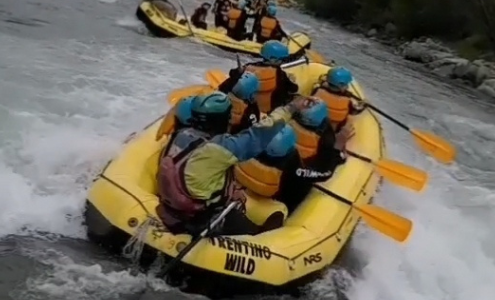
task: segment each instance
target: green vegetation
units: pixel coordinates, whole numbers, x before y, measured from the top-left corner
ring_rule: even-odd
[[[393,34],[397,37],[411,39],[423,36],[435,37],[447,42],[451,42],[456,45],[461,55],[469,57],[477,57],[483,53],[495,51],[495,0],[366,0],[299,0],[308,10],[313,12],[318,17],[334,20],[346,25],[359,24],[369,29],[374,28],[383,33],[387,24],[395,24]],[[390,29],[386,33],[391,34]]]

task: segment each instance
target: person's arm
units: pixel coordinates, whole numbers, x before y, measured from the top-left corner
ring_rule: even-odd
[[[243,73],[243,69],[235,68],[234,68],[229,71],[229,77],[223,82],[219,85],[218,90],[224,93],[227,93],[231,91],[242,75]]]
[[[298,85],[293,82],[289,77],[281,68],[277,68],[277,72],[278,84],[286,90],[288,94],[293,94],[297,93],[299,89]]]

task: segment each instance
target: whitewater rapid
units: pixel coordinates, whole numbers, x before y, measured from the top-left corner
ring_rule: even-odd
[[[169,89],[202,82],[207,68],[227,69],[235,65],[234,56],[207,45],[200,45],[188,39],[166,41],[149,37],[133,16],[137,3],[129,0],[64,2],[60,0],[18,2],[6,0],[0,3],[0,189],[0,298],[9,299],[130,299],[145,286],[145,275],[132,276],[122,262],[113,259],[85,240],[82,212],[87,189],[93,177],[121,148],[121,141],[130,133],[138,130],[169,109],[165,96]],[[441,82],[369,41],[293,11],[281,10],[282,23],[292,30],[305,30],[315,37],[314,48],[352,70],[370,99],[390,113],[414,127],[432,130],[450,140],[458,147],[458,162],[450,166],[441,165],[419,152],[407,134],[386,121],[382,121],[390,157],[427,170],[430,175],[430,185],[423,194],[412,193],[385,183],[375,199],[376,203],[414,220],[414,231],[408,243],[400,245],[363,226],[359,227],[344,262],[328,272],[327,276],[308,287],[309,299],[331,299],[344,292],[352,300],[468,300],[491,300],[495,294],[495,244],[494,173],[495,130],[494,107],[464,88]],[[186,299],[179,294],[166,292],[167,297]],[[168,290],[163,284],[156,283],[156,289]],[[159,294],[148,299],[162,299],[165,294]]]

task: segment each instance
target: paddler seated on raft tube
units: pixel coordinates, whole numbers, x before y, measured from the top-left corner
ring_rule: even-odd
[[[351,131],[343,130],[336,136],[329,123],[326,106],[322,101],[313,98],[314,105],[295,114],[294,117],[274,139],[270,142],[265,151],[255,158],[240,164],[235,168],[235,175],[238,181],[249,190],[261,196],[273,198],[283,203],[287,206],[290,215],[305,198],[309,192],[313,183],[325,181],[331,177],[337,166],[345,162],[345,144],[351,135]]]
[[[240,68],[234,68],[229,71],[229,78],[219,85],[219,90],[223,92],[230,92],[245,70],[256,74],[260,82],[260,89],[255,98],[256,102],[259,107],[261,112],[265,113],[269,113],[276,108],[285,104],[290,101],[298,90],[298,86],[290,80],[286,73],[281,69],[281,65],[289,56],[289,50],[286,45],[278,41],[269,41],[262,45],[260,53],[263,60],[258,62],[249,63]]]
[[[231,211],[220,227],[219,234],[233,235],[246,234],[255,234],[279,227],[284,217],[282,212],[274,212],[261,227],[250,221],[245,214],[245,196],[243,191],[235,181],[233,175],[233,166],[240,162],[246,161],[259,155],[290,119],[293,114],[312,104],[309,100],[297,99],[282,107],[277,108],[266,119],[235,135],[226,134],[229,123],[232,106],[227,94],[216,92],[205,96],[198,96],[193,99],[191,108],[192,118],[192,127],[179,130],[174,139],[169,142],[171,146],[160,155],[158,174],[158,194],[160,201],[156,209],[157,214],[166,227],[174,234],[182,233],[199,234],[207,225],[213,216],[217,214],[231,201],[238,201],[242,204],[240,209]]]
[[[231,38],[238,41],[244,40],[248,38],[252,34],[247,34],[246,27],[246,22],[248,18],[252,16],[247,13],[246,9],[246,4],[244,0],[239,0],[239,2],[230,9],[228,13],[227,35]]]
[[[180,129],[186,128],[192,126],[191,121],[192,117],[191,110],[192,101],[196,96],[191,96],[180,99],[178,103],[169,110],[165,116],[159,129],[156,135],[156,141],[160,140],[164,135],[171,135],[170,141],[172,140]],[[166,146],[169,147],[170,143]]]
[[[355,115],[360,113],[365,109],[363,102],[354,100],[356,97],[348,90],[351,84],[353,79],[351,72],[343,67],[334,67],[321,77],[320,82],[312,91],[312,95],[323,100],[327,105],[332,126],[338,132],[346,123],[349,115]]]
[[[215,16],[214,21],[216,27],[222,27],[226,29],[228,29],[228,13],[231,8],[232,4],[230,0],[215,0],[212,10]]]
[[[256,35],[256,43],[263,43],[270,40],[276,40],[281,41],[283,37],[287,38],[288,36],[286,32],[282,28],[279,21],[276,18],[277,8],[273,5],[269,5],[267,8],[267,15],[261,18],[253,33]]]
[[[206,20],[208,13],[209,8],[210,9],[211,5],[210,3],[204,2],[201,6],[196,9],[192,15],[190,20],[191,20],[192,25],[198,28],[202,29],[207,30],[207,25]],[[178,22],[184,25],[186,24],[186,20],[182,20]]]
[[[248,128],[256,123],[260,120],[260,111],[258,106],[255,101],[255,94],[259,91],[260,85],[258,78],[254,73],[248,72],[244,72],[229,94],[228,95],[233,105],[230,123],[229,133],[234,134]]]

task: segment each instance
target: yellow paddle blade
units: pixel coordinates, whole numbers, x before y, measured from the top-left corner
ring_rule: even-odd
[[[194,85],[178,89],[176,89],[170,92],[170,93],[167,97],[169,103],[173,105],[174,105],[181,99],[188,96],[193,95],[197,95],[201,93],[208,86],[203,84],[204,85]]]
[[[305,49],[306,54],[311,61],[314,62],[318,63],[325,64],[326,62],[325,58],[320,54],[317,52],[313,50]]]
[[[358,211],[363,220],[372,228],[382,233],[399,242],[404,242],[410,234],[413,225],[412,221],[396,214],[383,208],[371,204],[359,205],[354,204],[353,208]]]
[[[219,85],[227,79],[227,77],[223,71],[215,69],[207,71],[206,76],[206,78],[211,87],[217,89]]]
[[[440,137],[430,132],[421,131],[416,129],[409,130],[413,135],[416,142],[421,149],[439,161],[445,164],[449,164],[453,162],[455,158],[456,154],[456,150],[452,144]]]
[[[391,182],[400,186],[414,190],[419,192],[424,188],[428,181],[428,174],[424,171],[397,161],[387,159],[383,159],[375,163],[375,171],[385,178]]]

